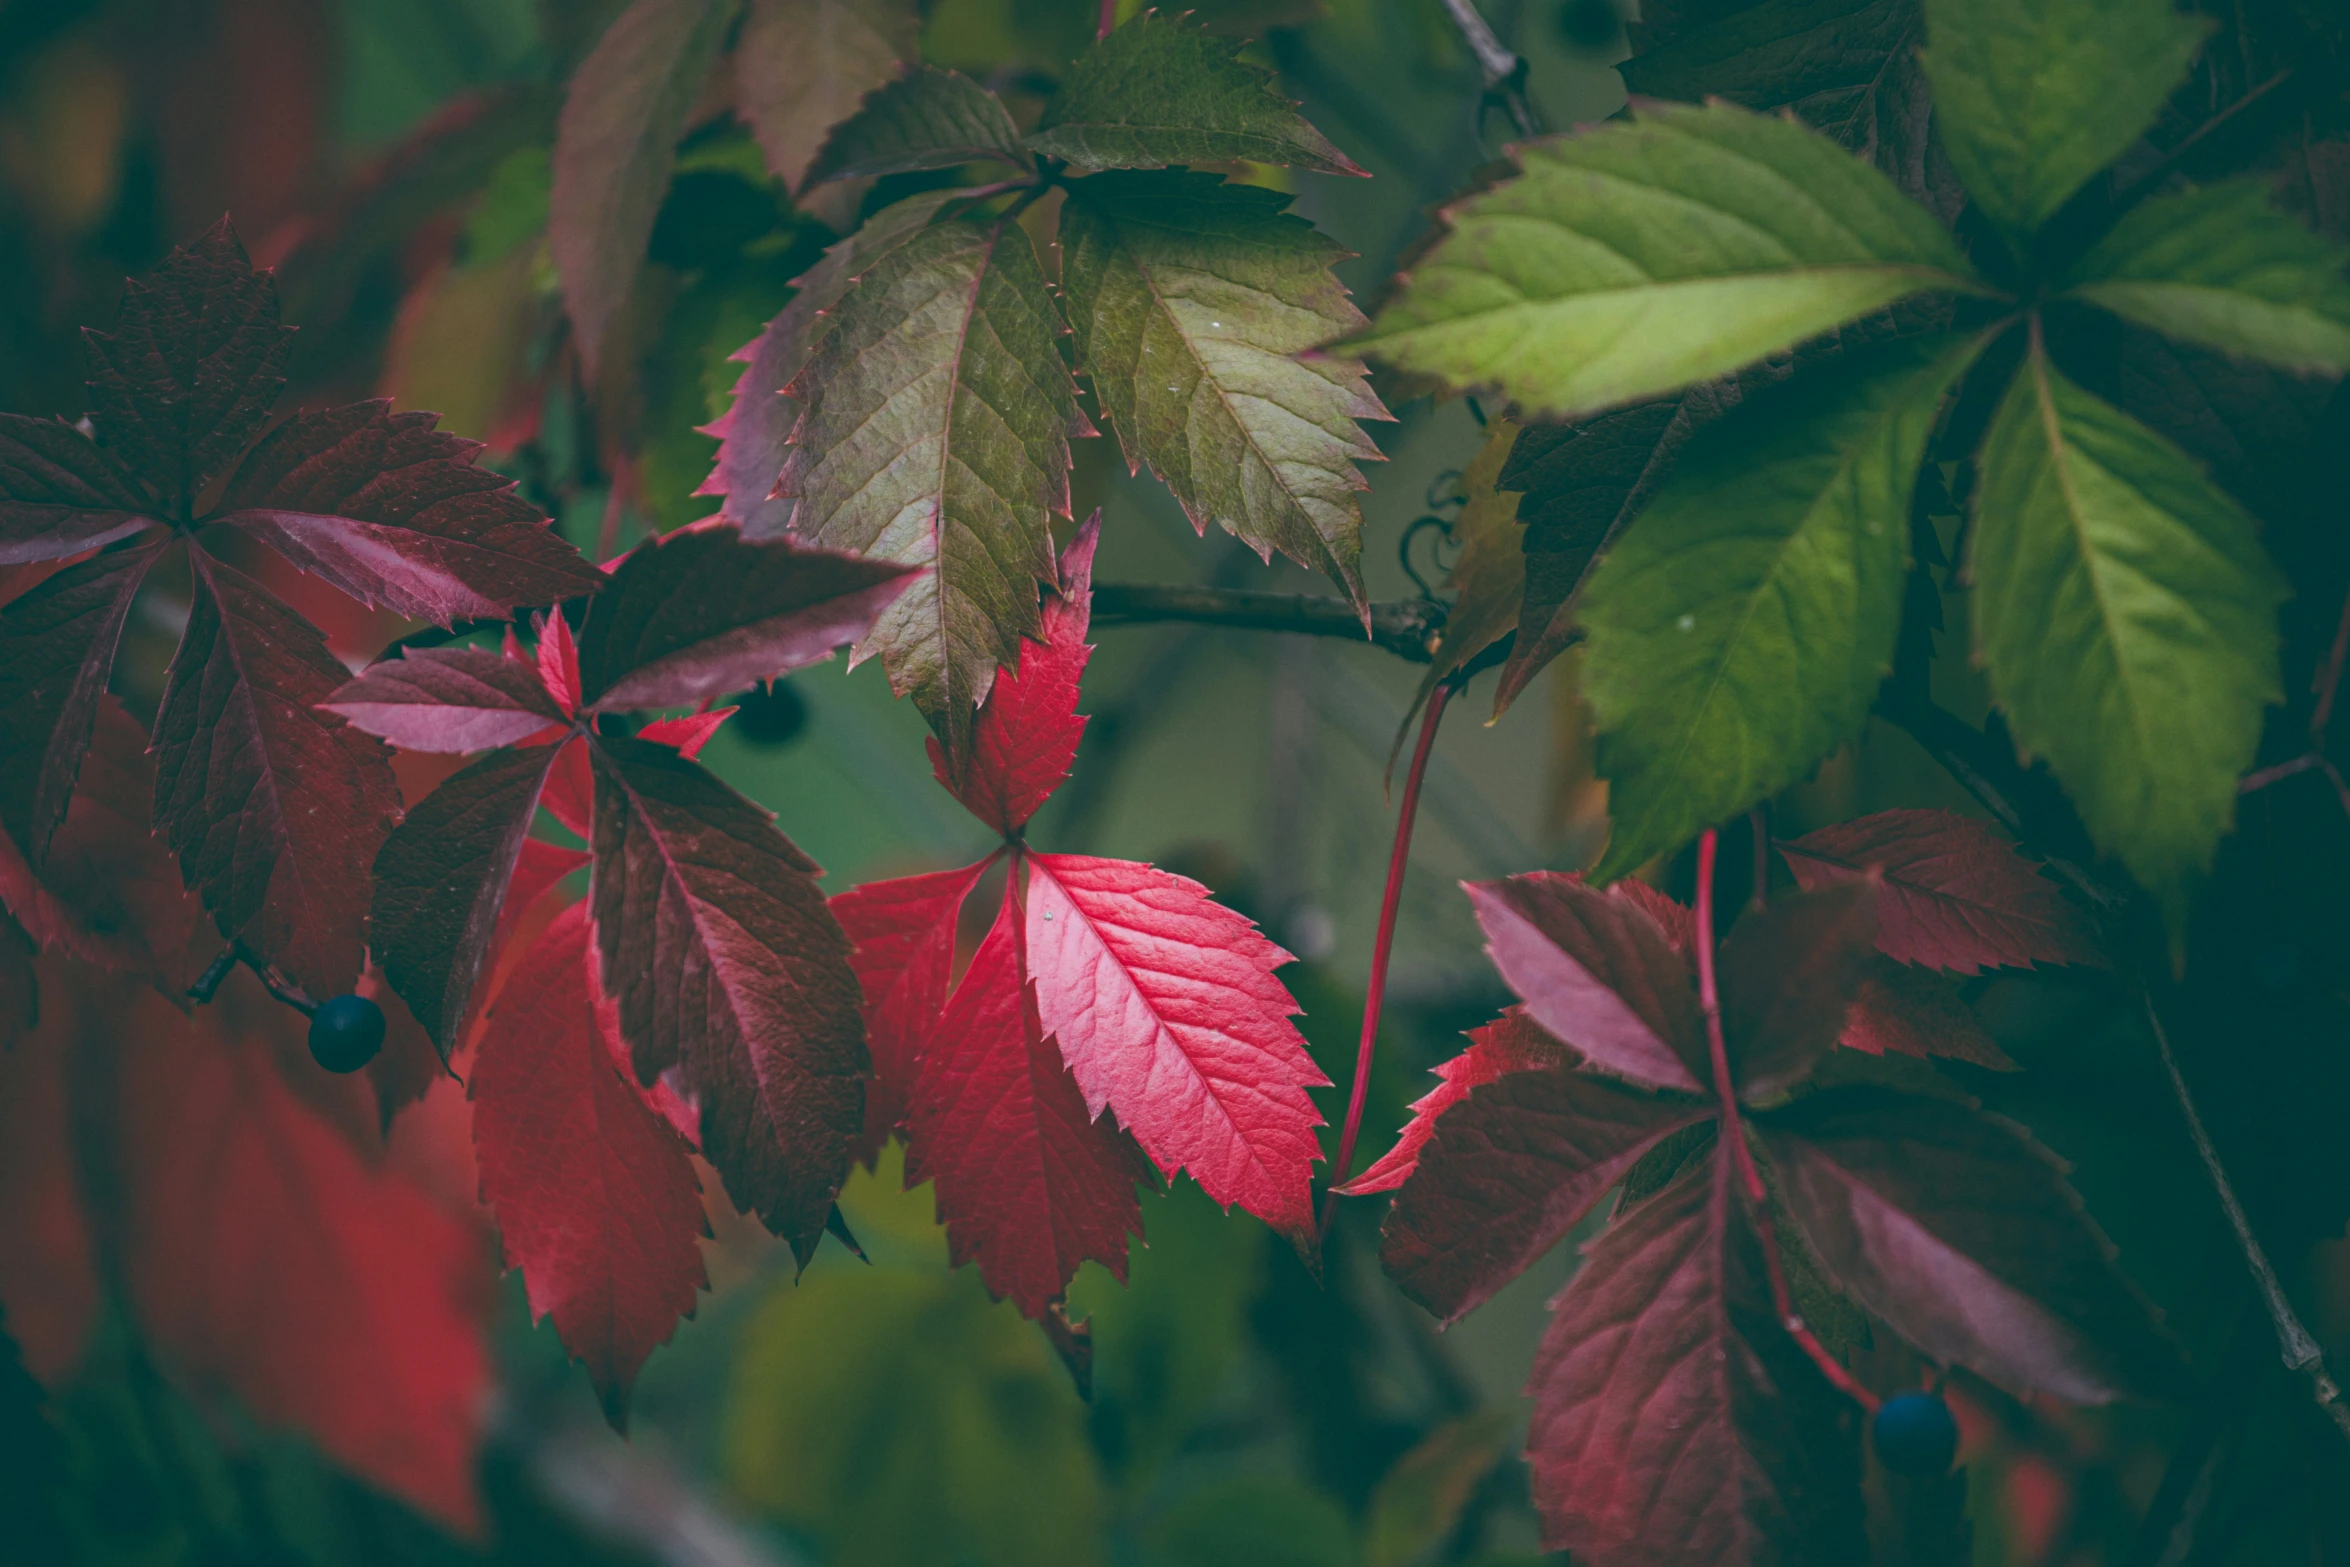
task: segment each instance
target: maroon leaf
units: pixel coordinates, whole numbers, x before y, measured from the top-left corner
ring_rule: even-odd
[[[460,619],[506,617],[521,605],[546,604],[597,591],[603,580],[515,489],[516,481],[474,464],[482,444],[434,429],[437,414],[393,411],[384,399],[297,414],[269,434],[245,460],[222,497],[215,520],[244,528],[298,565],[364,602],[446,626]]]
[[[874,1069],[857,1156],[868,1163],[902,1121],[913,1084],[918,1053],[935,1028],[948,996],[959,912],[971,889],[997,859],[993,857],[956,870],[863,884],[832,897],[830,907],[855,947],[852,960],[861,985],[866,1038]]]
[[[601,738],[591,748],[595,776],[593,901],[605,982],[618,1003],[620,1027],[642,1083],[675,1064],[701,1107],[701,1144],[738,1206],[755,1209],[805,1264],[822,1233],[863,1121],[863,1079],[867,1066],[848,942],[815,885],[818,868],[775,828],[768,814],[665,747]]]
[[[185,518],[201,490],[258,434],[284,385],[293,330],[280,325],[276,284],[268,273],[255,270],[225,216],[196,243],[175,250],[147,277],[128,280],[113,334],[85,329],[89,409],[107,448],[157,489],[169,514]]]
[[[159,551],[152,547],[106,554],[58,572],[0,610],[0,776],[0,824],[36,865],[48,854],[52,834],[64,816],[130,607]]]
[[[1674,1131],[1711,1117],[1711,1106],[1649,1096],[1610,1079],[1565,1069],[1512,1071],[1476,1088],[1438,1120],[1409,1180],[1403,1184],[1384,1230],[1381,1264],[1405,1293],[1448,1323],[1470,1312],[1558,1243],[1652,1146]]]
[[[1056,1042],[1044,1033],[1021,957],[1020,911],[1009,895],[917,1059],[907,1115],[907,1184],[931,1180],[954,1266],[975,1260],[991,1293],[1009,1298],[1031,1319],[1042,1318],[1084,1261],[1099,1261],[1121,1282],[1126,1274],[1127,1237],[1142,1230],[1134,1183],[1148,1168],[1110,1118],[1093,1119]]]
[[[1525,1015],[1522,1008],[1512,1008],[1496,1020],[1470,1032],[1471,1046],[1434,1069],[1440,1085],[1412,1104],[1413,1116],[1387,1154],[1337,1190],[1347,1196],[1368,1195],[1400,1187],[1413,1171],[1441,1115],[1468,1098],[1470,1092],[1511,1072],[1541,1068],[1567,1068],[1575,1063],[1574,1054]]]
[[[482,1197],[496,1212],[506,1264],[523,1273],[534,1318],[551,1316],[565,1348],[585,1366],[613,1426],[624,1429],[628,1391],[646,1359],[693,1310],[707,1279],[698,1241],[708,1228],[687,1145],[625,1075],[615,1021],[595,970],[592,931],[584,905],[573,905],[537,938],[489,1016],[469,1086]]]
[[[1941,1055],[2000,1072],[2016,1070],[2016,1063],[2000,1049],[1949,980],[1931,971],[1895,962],[1881,954],[1873,954],[1847,1011],[1841,1044],[1873,1055],[1891,1052],[1922,1058]]]
[[[1758,1242],[1734,1205],[1728,1159],[1716,1158],[1685,1174],[1619,1220],[1590,1247],[1582,1269],[1558,1299],[1527,1390],[1535,1405],[1526,1448],[1546,1544],[1592,1567],[1681,1567],[1694,1562],[1734,1567],[1844,1567],[1864,1560],[1854,1414],[1775,1321]]]
[[[907,566],[799,546],[787,540],[749,541],[728,524],[705,524],[649,541],[630,554],[589,609],[578,652],[584,704],[604,712],[675,706],[703,701],[821,660],[861,637],[916,573]]]
[[[0,566],[58,558],[97,548],[157,522],[154,507],[134,478],[107,452],[71,424],[0,412]]]
[[[2101,1402],[2161,1384],[2176,1365],[2145,1310],[2112,1265],[2112,1249],[2087,1217],[2056,1160],[2013,1125],[1960,1104],[1866,1088],[1842,1088],[1809,1096],[1762,1120],[1782,1200],[1831,1280],[1896,1332],[1934,1358],[1963,1364],[2019,1394],[2038,1389],[2074,1402]]]
[[[325,709],[405,750],[462,755],[525,742],[564,730],[569,722],[530,665],[481,648],[438,648],[408,651],[402,658],[377,663],[333,693]]]
[[[1709,1077],[1703,1023],[1686,962],[1651,915],[1628,898],[1614,898],[1572,876],[1538,871],[1491,883],[1465,884],[1497,968],[1537,1022],[1600,1069],[1649,1086],[1695,1092]]]
[[[1778,899],[1765,910],[1744,914],[1722,945],[1720,956],[1721,1006],[1733,1073],[1743,1099],[1780,1091],[1805,1079],[1842,1035],[1847,1005],[1867,968],[1874,929],[1874,878]]]
[[[555,749],[495,750],[444,781],[412,809],[385,841],[374,862],[370,941],[389,983],[424,1027],[445,1060],[460,1046],[508,893]]]
[[[1884,881],[1878,905],[1880,950],[1898,961],[1972,974],[1987,966],[2028,966],[2036,963],[2105,965],[2107,961],[2093,924],[2030,860],[1979,822],[1942,810],[1891,810],[1833,826],[1777,846],[1800,883],[1806,887],[1861,877],[1870,866],[1882,868]]]
[[[170,669],[155,727],[156,819],[225,937],[240,941],[315,996],[348,992],[361,967],[370,865],[390,830],[399,798],[382,744],[319,708],[347,678],[320,634],[251,579],[191,547],[195,590],[188,627]]]

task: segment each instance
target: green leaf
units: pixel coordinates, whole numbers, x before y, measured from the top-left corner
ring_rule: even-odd
[[[1295,112],[1295,105],[1274,91],[1271,73],[1240,58],[1241,44],[1147,10],[1103,39],[1074,67],[1026,145],[1082,171],[1251,161],[1361,177],[1364,172]]]
[[[1613,879],[1796,782],[1860,729],[1894,652],[1908,558],[1909,497],[1942,396],[1980,346],[1945,338],[1904,341],[1847,356],[1843,363],[1742,407],[1692,440],[1673,478],[1594,570],[1580,615],[1588,632],[1583,685],[1598,725],[1597,770],[1610,781],[1611,838],[1595,876]]]
[[[1406,1567],[1451,1534],[1475,1490],[1500,1459],[1515,1422],[1513,1410],[1495,1405],[1442,1424],[1395,1462],[1372,1495],[1365,1531],[1363,1567]]]
[[[635,0],[612,24],[572,77],[558,125],[549,212],[550,246],[584,362],[593,373],[610,319],[626,298],[645,258],[652,230],[671,176],[679,137],[740,7],[740,0]]]
[[[989,91],[956,72],[925,65],[869,94],[860,110],[834,130],[809,169],[808,183],[943,168],[994,157],[1025,171],[1031,166],[1009,114]]]
[[[1076,182],[1062,213],[1063,280],[1080,354],[1131,468],[1144,462],[1168,484],[1199,531],[1214,521],[1268,558],[1273,550],[1331,575],[1360,607],[1361,476],[1355,462],[1380,457],[1356,420],[1389,418],[1355,359],[1300,355],[1364,321],[1329,268],[1348,253],[1286,209],[1288,196],[1204,174],[1177,172],[1109,173]]]
[[[2307,373],[2350,371],[2350,280],[2343,275],[2350,248],[2320,236],[2272,204],[2263,180],[2246,178],[2153,199],[2131,212],[2070,272],[2066,292],[2167,335]]]
[[[1976,205],[2011,237],[2026,238],[2058,210],[2073,193],[2135,142],[2182,79],[2210,23],[2175,10],[2170,0],[1925,0],[1929,40],[1922,61],[1934,95],[1936,119],[1947,150]]]
[[[856,113],[866,94],[892,81],[918,46],[919,18],[913,0],[751,0],[733,56],[736,113],[751,126],[771,172],[795,193],[802,188],[811,165],[833,128]]]
[[[991,689],[997,666],[1015,664],[1021,637],[1040,635],[1037,583],[1057,580],[1049,519],[1069,514],[1070,437],[1094,433],[1078,410],[1060,345],[1061,319],[1027,237],[1015,221],[953,220],[927,228],[877,259],[834,310],[833,324],[785,392],[805,405],[776,492],[796,500],[790,531],[809,543],[932,568],[887,611],[855,657],[881,654],[896,692],[911,696],[955,756],[962,753],[974,710]]]
[[[2251,519],[2167,440],[2066,380],[2036,347],[1995,415],[1982,453],[1969,550],[1977,652],[2019,745],[2046,758],[2074,799],[2091,834],[2159,898],[2174,933],[2182,927],[2190,884],[2211,859],[2232,818],[2238,776],[2254,759],[2266,705],[2280,700],[2276,612],[2288,589],[2262,551]]]
[[[1355,1567],[1354,1544],[1346,1513],[1334,1499],[1289,1480],[1251,1476],[1227,1481],[1192,1492],[1156,1522],[1145,1559],[1150,1567]]]
[[[1985,291],[1945,230],[1881,174],[1800,125],[1721,104],[1649,107],[1636,118],[1524,148],[1524,173],[1449,209],[1450,229],[1368,329],[1342,345],[1463,390],[1495,386],[1520,407],[1542,417],[1573,418],[1712,378],[1913,294],[1934,290]]]

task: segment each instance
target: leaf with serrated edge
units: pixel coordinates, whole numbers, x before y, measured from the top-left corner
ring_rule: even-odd
[[[2276,616],[2287,587],[2262,552],[2253,522],[2170,443],[2068,381],[2038,352],[2033,352],[1994,417],[1980,459],[1968,557],[1977,652],[2020,747],[2046,757],[2100,846],[2114,852],[2158,899],[2173,933],[2183,928],[2189,886],[2211,859],[2233,816],[2238,776],[2253,762],[2267,704],[2280,700]]]
[[[1312,1227],[1311,1166],[1320,1156],[1313,1129],[1322,1121],[1306,1090],[1327,1084],[1290,1019],[1298,1006],[1273,971],[1292,960],[1243,917],[1214,902],[1200,884],[1144,864],[1077,856],[1028,855],[1027,944],[1043,1026],[1055,1036],[1094,1116],[1110,1109],[1163,1173],[1188,1173],[1216,1202],[1243,1207],[1285,1234],[1302,1237]]]
[[[767,813],[665,747],[606,737],[593,740],[595,865],[591,894],[605,976],[640,1082],[676,1065],[700,1105],[702,1146],[738,1206],[756,1211],[805,1264],[822,1234],[862,1124],[866,1057],[848,943],[814,884],[819,869],[774,827]]]
[[[488,1018],[467,1085],[483,1200],[496,1214],[506,1266],[522,1272],[534,1318],[551,1317],[565,1349],[585,1366],[612,1425],[624,1427],[629,1388],[647,1358],[695,1308],[697,1292],[708,1284],[698,1243],[708,1226],[687,1145],[625,1075],[616,1022],[595,969],[593,935],[585,905],[572,905],[535,940]]]
[[[787,391],[805,405],[777,491],[795,499],[790,531],[808,543],[929,569],[885,613],[855,656],[882,655],[894,691],[909,695],[956,755],[999,667],[1016,661],[1020,638],[1038,631],[1037,583],[1055,580],[1050,518],[1069,515],[1070,436],[1092,432],[1077,409],[1058,340],[1060,317],[1025,234],[1015,223],[951,221],[927,228],[876,260],[836,309],[833,326]]]
[[[930,65],[916,65],[909,73],[870,92],[858,112],[835,127],[808,171],[809,185],[844,178],[914,172],[994,159],[1025,172],[1031,167],[1010,115],[992,93],[959,73]]]
[[[1741,1097],[1753,1100],[1802,1083],[1843,1034],[1848,1006],[1874,954],[1876,879],[1872,878],[1774,898],[1765,908],[1744,913],[1722,944],[1720,955],[1721,1014],[1734,1078]]]
[[[1145,11],[1101,40],[1073,68],[1026,145],[1083,171],[1252,161],[1362,177],[1365,173],[1296,113],[1295,105],[1275,93],[1271,73],[1242,59],[1239,41],[1213,37],[1188,22]]]
[[[459,755],[519,744],[568,729],[569,720],[550,695],[533,667],[482,648],[408,649],[401,658],[376,663],[333,693],[323,707],[406,751]]]
[[[1448,208],[1449,229],[1368,328],[1338,345],[1465,391],[1491,386],[1532,415],[1571,419],[1709,379],[1919,292],[1983,290],[1949,233],[1883,176],[1805,127],[1717,103],[1704,108],[1650,105],[1635,118],[1522,148],[1523,174]]]
[[[1827,754],[1858,735],[1893,656],[1908,560],[1910,491],[1943,395],[1974,355],[1976,343],[1924,339],[1863,351],[1739,410],[1698,436],[1655,501],[1600,562],[1583,594],[1579,617],[1588,634],[1581,685],[1598,727],[1596,766],[1610,786],[1611,839],[1595,874],[1611,880],[1800,780]]]
[[[1875,1056],[1891,1052],[1923,1059],[1940,1055],[1995,1071],[2017,1071],[2017,1064],[2000,1049],[1950,980],[1932,971],[1897,962],[1879,953],[1868,964],[1850,1002],[1839,1044]]]
[[[1971,975],[1987,967],[2107,963],[2092,922],[2027,857],[1981,822],[1942,810],[1902,809],[1874,813],[1776,845],[1799,883],[1807,888],[1863,877],[1871,866],[1882,871],[1877,945],[1894,960]]]
[[[65,557],[102,546],[158,522],[156,508],[114,455],[65,422],[0,412],[0,566]]]
[[[1062,274],[1079,351],[1131,469],[1145,463],[1168,485],[1200,532],[1213,520],[1268,559],[1274,550],[1331,576],[1360,605],[1361,476],[1355,463],[1380,457],[1357,421],[1392,417],[1370,390],[1360,360],[1304,353],[1364,321],[1329,268],[1348,254],[1286,208],[1289,197],[1203,173],[1109,173],[1076,183],[1061,218]]]
[[[2107,237],[2071,268],[2064,291],[2159,332],[2305,374],[2350,372],[2350,247],[2317,234],[2273,205],[2265,181],[2247,177],[2196,190],[2159,196],[2126,214]]]
[[[858,1157],[869,1165],[903,1118],[923,1043],[931,1037],[948,996],[960,910],[972,887],[996,861],[991,857],[961,869],[867,883],[832,896],[828,904],[854,946],[852,961],[860,983],[867,1046],[873,1066]]]
[[[1337,1190],[1347,1196],[1369,1195],[1398,1188],[1410,1177],[1441,1116],[1467,1098],[1472,1091],[1510,1072],[1542,1068],[1566,1068],[1575,1065],[1575,1054],[1527,1017],[1521,1008],[1513,1007],[1499,1018],[1468,1033],[1470,1047],[1432,1069],[1440,1084],[1411,1104],[1412,1117],[1387,1153]]]
[[[800,191],[815,156],[834,127],[855,113],[864,95],[894,79],[918,46],[919,18],[912,0],[751,0],[732,58],[736,113],[749,124],[771,171],[790,191]]]
[[[0,751],[0,824],[36,865],[46,856],[53,832],[64,817],[131,606],[160,550],[149,547],[105,554],[60,571],[0,609],[0,731],[9,741]]]

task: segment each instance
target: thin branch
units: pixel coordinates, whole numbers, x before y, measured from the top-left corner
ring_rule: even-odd
[[[1445,607],[1439,602],[1411,599],[1370,604],[1368,635],[1363,618],[1347,600],[1331,596],[1154,584],[1101,583],[1095,586],[1091,622],[1096,626],[1189,622],[1263,631],[1349,638],[1368,642],[1413,663],[1430,663],[1445,620]]]
[[[1444,0],[1445,7],[1478,63],[1487,98],[1502,105],[1521,136],[1539,135],[1542,126],[1524,92],[1528,63],[1500,42],[1471,0]]]

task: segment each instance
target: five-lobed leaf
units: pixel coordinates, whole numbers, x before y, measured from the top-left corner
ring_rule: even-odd
[[[1848,1006],[1868,971],[1876,928],[1877,881],[1875,877],[1777,898],[1742,916],[1722,944],[1719,955],[1720,1008],[1733,1076],[1742,1099],[1757,1100],[1790,1089],[1808,1078],[1845,1031]]]
[[[2261,551],[2252,521],[2167,441],[2070,382],[2035,348],[1995,413],[1981,456],[1968,565],[1974,584],[1975,647],[2019,745],[2048,759],[2098,844],[2116,854],[2159,901],[2174,934],[2183,924],[2189,885],[2210,861],[2233,815],[2238,777],[2253,761],[2267,704],[2280,699],[2276,615],[2285,584]]]
[[[924,64],[872,91],[855,114],[834,127],[807,172],[809,185],[845,178],[916,172],[993,159],[1025,171],[1030,165],[1010,116],[993,94],[958,72]]]
[[[1713,377],[1920,292],[1983,290],[1944,228],[1882,175],[1807,128],[1718,103],[1703,107],[1651,105],[1633,119],[1525,146],[1520,175],[1448,208],[1449,229],[1368,328],[1339,345],[1463,390],[1492,387],[1532,415],[1567,419],[1656,396]]]

